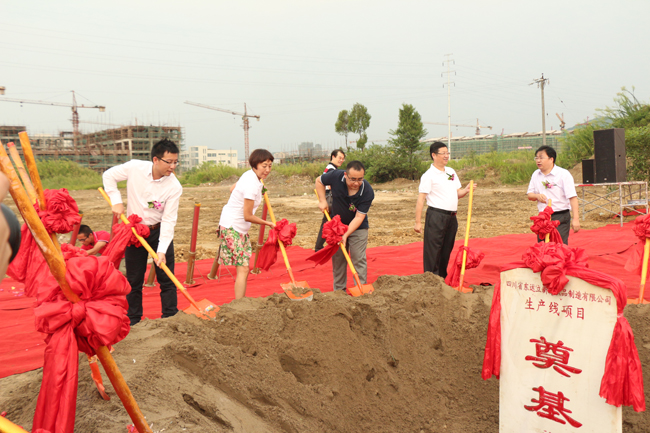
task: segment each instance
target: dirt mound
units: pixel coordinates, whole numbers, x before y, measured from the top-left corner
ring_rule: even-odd
[[[283,295],[235,301],[223,307],[216,321],[205,321],[182,313],[169,319],[140,322],[116,348],[114,355],[139,404],[154,431],[229,432],[427,432],[498,432],[498,380],[483,381],[480,376],[492,290],[479,289],[473,294],[462,295],[443,284],[438,276],[428,274],[405,277],[383,276],[375,283],[376,293],[356,299],[341,293],[315,291],[314,302],[293,302]],[[102,401],[91,382],[88,365],[81,356],[76,432],[125,432],[130,420],[105,377],[112,400]],[[0,380],[0,409],[8,411],[8,418],[30,428],[41,376],[40,370]],[[633,307],[626,311],[638,336],[650,325],[649,306]],[[650,431],[647,416],[624,409],[625,432]],[[637,337],[643,365],[647,365],[650,337]]]

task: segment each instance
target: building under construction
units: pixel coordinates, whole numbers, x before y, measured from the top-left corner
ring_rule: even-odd
[[[165,138],[175,142],[182,150],[183,144],[182,127],[153,126],[124,126],[81,135],[77,137],[77,147],[74,146],[73,134],[69,132],[61,132],[58,136],[42,135],[29,136],[36,160],[69,160],[101,173],[111,167],[133,159],[150,160],[150,150],[156,142]],[[26,129],[22,126],[0,126],[0,139],[4,143],[12,141],[16,144],[17,148],[21,151],[18,133]]]

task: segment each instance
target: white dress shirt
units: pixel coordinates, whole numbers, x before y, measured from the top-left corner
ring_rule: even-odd
[[[444,171],[439,170],[432,163],[430,167],[422,176],[419,187],[419,193],[426,193],[426,202],[428,206],[448,211],[456,212],[458,207],[458,194],[457,190],[461,188],[461,183],[457,174],[453,168],[445,166]]]
[[[161,222],[159,241],[157,251],[165,253],[173,239],[182,188],[180,183],[173,173],[169,176],[165,176],[154,181],[152,172],[153,162],[134,159],[123,164],[111,168],[103,174],[104,188],[113,204],[123,203],[122,198],[117,186],[117,182],[127,180],[127,217],[135,213],[143,219],[142,223],[149,226]]]
[[[244,204],[246,199],[253,200],[254,204],[252,214],[256,212],[262,200],[262,190],[263,186],[254,171],[250,169],[243,174],[237,182],[235,188],[231,194],[227,204],[223,207],[219,223],[219,225],[228,228],[232,228],[242,234],[247,234],[251,226],[251,222],[244,220]]]
[[[554,212],[566,210],[570,210],[570,203],[569,199],[577,196],[573,177],[569,171],[554,164],[554,166],[548,175],[544,175],[538,168],[531,177],[527,193],[543,194],[548,199],[552,199],[552,208]],[[547,207],[546,203],[537,202],[538,211],[541,212]]]

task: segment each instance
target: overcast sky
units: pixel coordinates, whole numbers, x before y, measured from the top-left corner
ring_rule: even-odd
[[[546,90],[547,129],[560,127],[555,113],[563,113],[568,127],[593,117],[596,108],[609,105],[622,86],[636,86],[636,96],[647,102],[650,98],[650,57],[648,53],[650,0],[544,1],[507,0],[447,1],[315,0],[205,1],[8,1],[0,2],[0,86],[6,86],[6,97],[69,103],[74,89],[79,104],[104,105],[107,110],[79,109],[82,133],[103,128],[108,124],[148,124],[184,127],[185,144],[237,149],[242,159],[244,147],[241,117],[183,104],[187,100],[241,112],[245,106],[262,119],[251,121],[250,146],[275,151],[290,149],[307,140],[331,149],[345,140],[333,131],[338,112],[358,102],[365,105],[372,117],[368,133],[370,140],[385,140],[396,126],[401,103],[413,104],[425,121],[447,123],[446,54],[452,54],[451,123],[493,126],[482,133],[541,131],[541,90],[528,84],[543,74],[551,80]],[[69,108],[0,102],[0,125],[25,125],[31,133],[54,133],[72,128]],[[447,136],[447,126],[426,125],[430,137]],[[453,127],[452,135],[474,135],[473,128]]]

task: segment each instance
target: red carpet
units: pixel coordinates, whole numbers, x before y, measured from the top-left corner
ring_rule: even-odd
[[[32,310],[35,300],[24,296],[22,286],[6,278],[0,285],[0,378],[42,367],[44,347],[43,336],[34,330],[34,319]],[[570,234],[570,246],[584,248],[588,253],[590,267],[620,278],[627,285],[629,298],[638,297],[640,276],[627,273],[623,269],[631,247],[639,241],[632,233],[632,223],[626,223],[624,227],[614,224],[597,229]],[[499,277],[500,265],[521,259],[524,250],[535,242],[535,235],[531,233],[470,240],[470,247],[484,252],[486,256],[479,267],[466,271],[465,284],[496,283]],[[368,280],[373,283],[379,275],[408,275],[422,273],[422,242],[399,246],[387,246],[368,249]],[[198,285],[187,289],[196,300],[206,298],[218,304],[230,302],[234,297],[234,269],[222,267],[220,273],[221,279],[210,281],[204,277],[211,269],[212,259],[196,262],[194,279]],[[326,291],[332,291],[332,273],[330,264],[316,267],[305,259],[313,252],[297,247],[288,247],[288,253],[296,279],[307,281],[311,287]],[[275,264],[268,272],[250,276],[247,291],[248,297],[260,297],[283,292],[279,285],[289,281],[281,256]],[[144,288],[143,297],[145,316],[149,318],[161,317],[159,290],[155,288]],[[186,263],[176,264],[176,275],[180,281],[185,281]],[[179,308],[183,309],[189,305],[185,298],[179,293]],[[650,288],[646,291],[645,298],[650,300]],[[353,283],[349,274],[348,285]],[[455,247],[462,245],[460,240]]]

